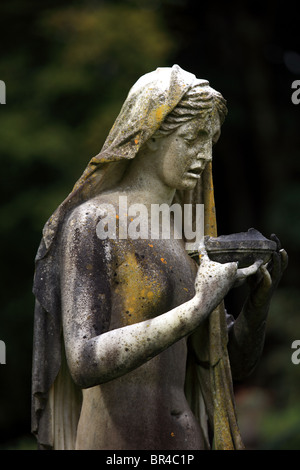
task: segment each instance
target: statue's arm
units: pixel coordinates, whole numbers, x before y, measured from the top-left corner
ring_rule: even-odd
[[[62,259],[61,281],[63,328],[67,360],[73,378],[80,387],[87,388],[111,380],[127,373],[141,365],[193,331],[219,303],[235,280],[237,269],[236,263],[222,265],[208,261],[201,263],[196,280],[196,294],[191,300],[161,315],[145,321],[115,329],[109,331],[109,322],[114,313],[112,309],[108,263],[103,261],[106,255],[104,242],[94,237],[92,229],[76,227],[77,221],[76,215],[66,227],[63,238],[64,247]]]
[[[266,323],[270,305],[271,299],[283,273],[287,266],[288,259],[286,251],[279,248],[278,251],[274,253],[273,258],[269,266],[263,266],[252,276],[247,280],[250,288],[250,291],[242,310],[229,332],[229,339],[228,348],[233,377],[237,380],[242,380],[250,374],[257,364],[261,356],[264,344],[265,336]]]

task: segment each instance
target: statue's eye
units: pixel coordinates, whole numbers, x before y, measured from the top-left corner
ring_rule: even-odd
[[[195,142],[197,138],[197,137],[190,136],[186,136],[185,138],[184,136],[184,140],[188,143],[191,144]]]
[[[188,134],[184,135],[184,140],[190,143],[192,143],[196,142],[199,138],[199,134],[191,133],[192,134]]]
[[[190,142],[194,142],[197,140],[201,141],[206,140],[209,138],[208,132],[204,130],[200,130],[196,135],[188,135],[184,137],[186,141]]]

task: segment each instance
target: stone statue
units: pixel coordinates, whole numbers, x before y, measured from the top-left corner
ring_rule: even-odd
[[[235,261],[222,264],[210,259],[203,243],[199,246],[199,264],[186,252],[184,239],[176,236],[175,225],[169,238],[121,237],[119,200],[126,196],[128,205],[140,204],[149,211],[154,204],[205,204],[205,235],[216,236],[211,169],[212,147],[218,140],[227,109],[223,97],[202,80],[174,65],[170,68],[161,68],[140,78],[132,88],[100,153],[92,159],[71,193],[46,223],[36,260],[34,291],[36,298],[34,339],[32,424],[40,449],[148,449],[153,450],[242,449],[243,445],[237,424],[231,376],[241,378],[252,370],[260,357],[270,299],[286,265],[287,253],[279,249],[273,253],[272,267],[259,261],[241,270]],[[223,299],[231,287],[247,278],[252,289],[236,322],[224,310]],[[115,235],[102,240],[96,229],[103,214],[100,210],[109,204],[116,212],[106,215],[106,222],[115,222]],[[148,226],[147,214],[140,217],[141,225]]]

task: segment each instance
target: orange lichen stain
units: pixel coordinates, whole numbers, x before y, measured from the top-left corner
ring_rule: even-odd
[[[163,258],[161,258],[161,261],[165,264],[167,264],[167,261]]]
[[[125,257],[123,263],[118,267],[117,274],[118,283],[115,291],[118,297],[120,298],[122,314],[122,322],[123,326],[139,322],[145,320],[155,309],[155,304],[159,303],[161,296],[161,288],[158,282],[149,277],[132,252],[128,252]]]
[[[210,161],[206,167],[203,175],[204,191],[204,210],[205,230],[205,234],[213,237],[217,237],[217,230],[215,209],[214,192],[212,174],[212,165]]]
[[[139,139],[135,139],[134,142],[136,145],[139,143]]]
[[[119,215],[117,213],[116,215],[116,219],[119,219]]]
[[[148,244],[149,247],[153,247],[153,245],[152,244]]]
[[[157,108],[155,112],[155,117],[157,122],[161,122],[166,114],[171,110],[167,109],[169,108],[169,106],[165,104]]]
[[[156,111],[156,119],[159,123],[162,119],[162,109],[160,108],[159,107]]]
[[[172,436],[170,437],[175,437],[175,433],[173,432],[172,431],[170,435]]]
[[[154,295],[153,291],[148,291],[146,295],[149,300],[153,299]]]

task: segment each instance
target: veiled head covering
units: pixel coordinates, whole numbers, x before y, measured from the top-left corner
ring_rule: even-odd
[[[181,69],[177,64],[170,68],[160,68],[141,77],[131,89],[125,102],[99,154],[92,158],[71,192],[45,224],[42,240],[36,258],[36,266],[33,291],[36,297],[34,336],[33,369],[32,391],[33,395],[32,410],[32,429],[38,440],[40,448],[54,448],[54,429],[59,425],[60,430],[65,425],[61,421],[67,416],[68,422],[65,426],[72,430],[70,438],[62,437],[61,448],[73,448],[80,407],[79,391],[74,390],[70,376],[67,382],[62,380],[61,373],[65,366],[65,360],[63,350],[60,296],[59,253],[59,234],[66,217],[74,208],[120,181],[128,162],[134,158],[144,143],[154,134],[166,117],[182,99],[186,92],[196,85],[209,86],[207,80],[199,80],[192,74]],[[185,202],[200,202],[200,187],[198,183],[194,191],[189,191]],[[224,353],[223,341],[219,340],[220,347],[215,346],[213,366],[219,363],[220,358]],[[53,403],[63,403],[61,412],[53,412]],[[70,411],[66,411],[75,396],[77,404]],[[223,336],[219,327],[213,329],[213,335]],[[193,401],[197,401],[194,392],[188,391]],[[211,405],[212,415],[217,406]],[[60,437],[65,435],[64,431],[59,431]],[[210,210],[214,212],[214,207]]]
[[[91,198],[103,190],[117,182],[122,176],[126,163],[135,157],[142,146],[158,129],[165,118],[176,106],[180,101],[185,93],[196,84],[208,85],[207,81],[198,79],[192,74],[181,69],[177,64],[170,68],[158,68],[154,71],[144,75],[133,85],[111,130],[99,154],[92,158],[70,194],[49,219],[43,230],[43,238],[48,251],[57,232],[59,224],[65,214],[82,202]]]

